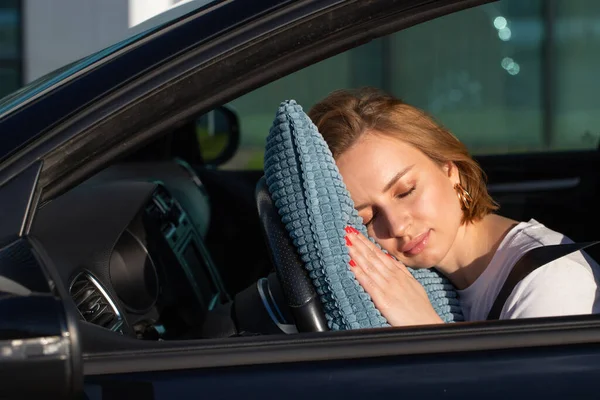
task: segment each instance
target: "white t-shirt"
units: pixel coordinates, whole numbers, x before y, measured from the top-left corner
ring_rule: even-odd
[[[557,316],[600,313],[600,301],[597,294],[598,287],[596,282],[600,282],[600,267],[591,257],[580,251],[560,258],[537,269],[517,284],[504,306],[499,319],[531,318],[549,316]],[[508,232],[488,266],[475,282],[467,288],[458,292],[466,321],[480,321],[485,320],[496,298],[513,266],[527,250],[546,245],[573,242],[563,235],[548,228],[533,219],[528,222],[521,222]]]

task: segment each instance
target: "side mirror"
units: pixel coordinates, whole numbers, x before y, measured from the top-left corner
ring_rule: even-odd
[[[201,116],[196,120],[195,129],[198,143],[200,147],[200,151],[205,165],[216,166],[223,164],[232,158],[238,149],[240,136],[239,131],[239,123],[236,113],[226,106],[221,106]]]
[[[58,286],[43,265],[46,260],[29,238],[21,238],[0,249],[0,398],[72,398],[82,393],[83,383],[83,368],[77,328],[77,317],[74,311],[69,309],[62,300],[66,294],[64,288]]]

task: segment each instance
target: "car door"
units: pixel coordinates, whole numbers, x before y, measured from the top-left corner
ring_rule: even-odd
[[[84,350],[85,393],[88,398],[255,397],[409,396],[414,397],[497,397],[559,394],[574,396],[588,393],[598,372],[599,321],[594,317],[576,317],[535,321],[513,321],[416,328],[181,341],[141,341],[116,339],[111,331]],[[325,2],[308,1],[274,4],[256,2],[264,8],[226,29],[212,31],[217,39],[197,41],[190,39],[196,29],[209,29],[207,17],[193,17],[172,29],[173,35],[147,39],[144,44],[158,43],[160,48],[181,51],[176,58],[162,54],[164,64],[153,58],[149,47],[140,46],[113,57],[118,60],[89,73],[89,79],[133,67],[119,64],[119,56],[129,61],[142,54],[152,61],[152,73],[113,77],[119,87],[110,87],[110,95],[102,95],[107,89],[91,85],[94,95],[75,107],[66,96],[66,104],[55,104],[56,108],[72,106],[71,112],[54,119],[51,133],[38,142],[20,143],[21,159],[13,148],[10,168],[21,165],[26,157],[38,157],[45,163],[40,173],[40,200],[45,203],[139,145],[197,113],[206,111],[309,64],[397,30],[455,11],[465,10],[477,1]],[[236,1],[219,3],[214,9],[239,16],[249,9]],[[18,127],[28,114],[22,109],[19,116],[10,117],[2,127]],[[362,55],[355,61],[370,71],[377,58]],[[74,87],[85,89],[83,77]],[[188,38],[189,48],[176,42]],[[266,125],[256,121],[257,131]],[[270,104],[264,113],[272,114]],[[324,76],[314,87],[327,80]],[[36,104],[43,108],[44,100]]]

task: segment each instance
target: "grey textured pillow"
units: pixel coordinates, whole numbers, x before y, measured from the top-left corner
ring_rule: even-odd
[[[267,139],[265,157],[265,178],[274,203],[289,234],[321,299],[330,329],[339,330],[389,326],[386,320],[376,308],[370,297],[358,283],[349,267],[350,258],[344,240],[346,226],[352,226],[364,234],[368,234],[343,182],[328,146],[314,124],[294,100],[281,103]],[[434,270],[409,270],[424,287],[435,310],[445,322],[463,321],[463,317],[455,289],[447,279]]]

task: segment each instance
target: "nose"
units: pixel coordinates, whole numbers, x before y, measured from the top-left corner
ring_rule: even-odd
[[[411,224],[411,219],[409,214],[406,209],[391,208],[393,209],[386,210],[382,219],[385,225],[381,227],[387,231],[387,236],[391,238],[395,237],[397,238],[405,236]]]

